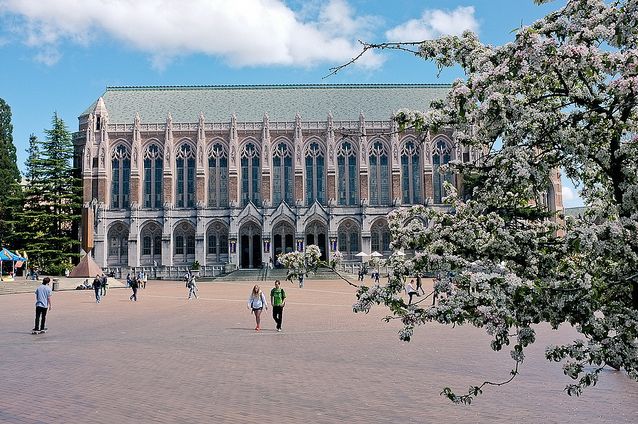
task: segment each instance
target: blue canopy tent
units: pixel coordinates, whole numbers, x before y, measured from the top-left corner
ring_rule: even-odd
[[[26,262],[27,259],[17,254],[12,252],[5,248],[0,249],[0,280],[2,277],[2,261],[12,261],[12,267],[11,276],[10,280],[12,280],[15,273],[15,262]]]

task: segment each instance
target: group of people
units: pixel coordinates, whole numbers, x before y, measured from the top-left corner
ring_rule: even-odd
[[[272,306],[272,312],[276,325],[276,331],[282,332],[283,312],[286,296],[285,290],[281,288],[281,284],[279,280],[275,280],[274,285],[276,286],[270,290],[270,302]],[[264,294],[259,285],[255,285],[252,290],[248,302],[247,307],[255,317],[256,324],[255,331],[261,331],[261,314],[264,309],[268,310],[268,305],[265,294]]]
[[[359,269],[358,272],[358,280],[356,281],[364,281],[364,277],[368,274],[368,269],[367,267],[362,265]],[[371,272],[371,276],[374,282],[375,283],[379,283],[380,277],[380,273],[378,270],[374,270]]]
[[[136,274],[131,275],[129,272],[127,275],[127,286],[132,289],[132,293],[128,300],[137,301],[137,294],[139,288],[145,289],[147,281],[147,275],[141,271]]]
[[[414,284],[416,280],[412,279],[411,279],[409,283],[406,284],[405,289],[406,294],[409,296],[409,300],[408,304],[412,303],[413,296],[415,296],[420,297],[422,293],[423,294],[425,294],[422,284],[421,277],[417,275],[416,284],[416,288]],[[421,294],[418,293],[421,291]]]

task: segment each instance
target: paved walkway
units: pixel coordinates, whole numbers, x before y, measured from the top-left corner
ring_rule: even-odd
[[[38,280],[25,279],[24,277],[18,277],[13,281],[4,281],[0,282],[0,295],[22,293],[33,293],[38,286],[42,283],[43,276]],[[85,278],[54,277],[50,277],[51,281],[50,286],[53,287],[53,282],[55,278],[58,283],[58,290],[75,290],[77,286],[83,284]],[[109,288],[122,288],[126,287],[125,281],[123,282],[114,278],[109,277],[108,280]],[[93,278],[88,278],[90,285],[93,281]]]
[[[619,372],[605,371],[597,387],[586,391],[581,398],[570,398],[561,390],[569,381],[558,366],[543,359],[544,345],[570,340],[576,335],[570,328],[553,333],[543,326],[539,331],[538,342],[528,353],[520,375],[514,383],[500,388],[490,388],[470,407],[455,406],[438,394],[447,384],[462,391],[469,385],[488,379],[505,379],[512,365],[508,352],[493,354],[483,331],[468,327],[454,329],[432,324],[418,329],[412,343],[399,342],[396,322],[382,323],[382,310],[365,315],[351,313],[354,289],[339,281],[307,281],[304,290],[285,283],[289,298],[284,317],[284,331],[277,334],[269,311],[264,314],[263,332],[254,332],[254,319],[245,306],[251,283],[201,283],[199,300],[186,301],[187,290],[181,282],[150,282],[137,303],[129,301],[129,289],[111,290],[101,304],[94,303],[91,291],[63,291],[53,294],[53,308],[48,317],[49,333],[32,336],[34,301],[32,293],[0,296],[0,423],[270,423],[428,423],[559,423],[580,422],[603,423],[638,423],[638,385]]]

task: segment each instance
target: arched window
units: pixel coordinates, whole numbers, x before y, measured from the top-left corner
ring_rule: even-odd
[[[338,230],[338,249],[343,255],[345,260],[352,260],[356,258],[355,255],[359,252],[360,246],[360,232],[359,227],[353,220],[346,220],[339,225]]]
[[[209,228],[207,234],[207,263],[228,263],[228,228],[223,224],[219,222],[214,222]]]
[[[359,177],[358,173],[357,156],[355,149],[349,141],[342,142],[337,151],[338,179],[338,204],[343,205],[354,206],[358,204],[357,190]]]
[[[384,144],[380,141],[375,141],[370,148],[369,161],[370,189],[369,202],[370,205],[388,205],[390,201],[389,190],[389,175],[388,152]]]
[[[372,251],[376,251],[380,253],[384,252],[389,253],[390,249],[390,234],[389,227],[387,221],[383,220],[378,220],[374,222],[371,228],[371,247]]]
[[[118,222],[109,229],[108,236],[108,256],[107,261],[109,265],[126,265],[128,262],[128,238],[129,232],[127,226]]]
[[[208,205],[212,207],[224,207],[228,206],[228,160],[226,151],[220,143],[217,143],[212,145],[209,151],[208,186]]]
[[[112,157],[111,208],[116,209],[123,209],[129,207],[130,179],[130,168],[131,164],[130,157],[130,152],[124,145],[120,144],[113,150]]]
[[[321,204],[325,204],[325,157],[324,152],[320,144],[316,142],[311,142],[307,148],[305,153],[306,187],[306,204],[309,206],[316,201]]]
[[[444,196],[445,196],[444,183],[446,181],[453,184],[454,179],[452,172],[448,171],[442,174],[440,170],[441,165],[449,163],[452,158],[452,152],[450,144],[439,138],[434,144],[432,154],[433,196],[434,204],[441,204]]]
[[[181,208],[195,207],[195,151],[189,144],[185,143],[178,148],[176,155],[176,207]]]
[[[174,263],[190,264],[194,261],[195,255],[195,231],[192,225],[186,222],[183,222],[177,226],[174,233]]]
[[[273,147],[272,155],[273,195],[273,205],[278,205],[283,199],[287,204],[292,205],[294,201],[293,194],[293,181],[292,150],[286,143],[282,142]]]
[[[241,155],[241,171],[242,185],[241,189],[242,206],[244,206],[251,202],[256,205],[259,205],[260,199],[260,162],[259,151],[251,141],[243,147]]]
[[[143,190],[144,200],[144,208],[161,208],[163,195],[162,190],[163,166],[163,160],[162,151],[156,144],[152,144],[144,151],[144,186]]]
[[[162,230],[159,224],[152,222],[143,227],[141,233],[142,244],[141,249],[141,263],[144,265],[153,265],[161,263],[162,247]]]
[[[420,150],[414,140],[410,140],[403,144],[401,152],[401,166],[402,188],[402,204],[416,204],[422,201],[421,195],[422,191],[420,161]]]

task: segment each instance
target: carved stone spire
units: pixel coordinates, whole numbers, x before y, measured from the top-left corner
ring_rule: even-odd
[[[198,125],[197,144],[197,171],[199,175],[204,173],[203,165],[204,167],[204,153],[206,141],[205,136],[205,119],[203,113],[204,112],[200,112]]]
[[[298,169],[301,169],[301,153],[303,146],[303,138],[301,124],[301,115],[297,112],[295,116],[295,123],[294,142],[294,146],[296,165]]]
[[[166,122],[165,137],[165,142],[164,165],[164,172],[170,172],[172,168],[171,167],[171,154],[173,146],[172,118],[170,111],[167,116]]]

